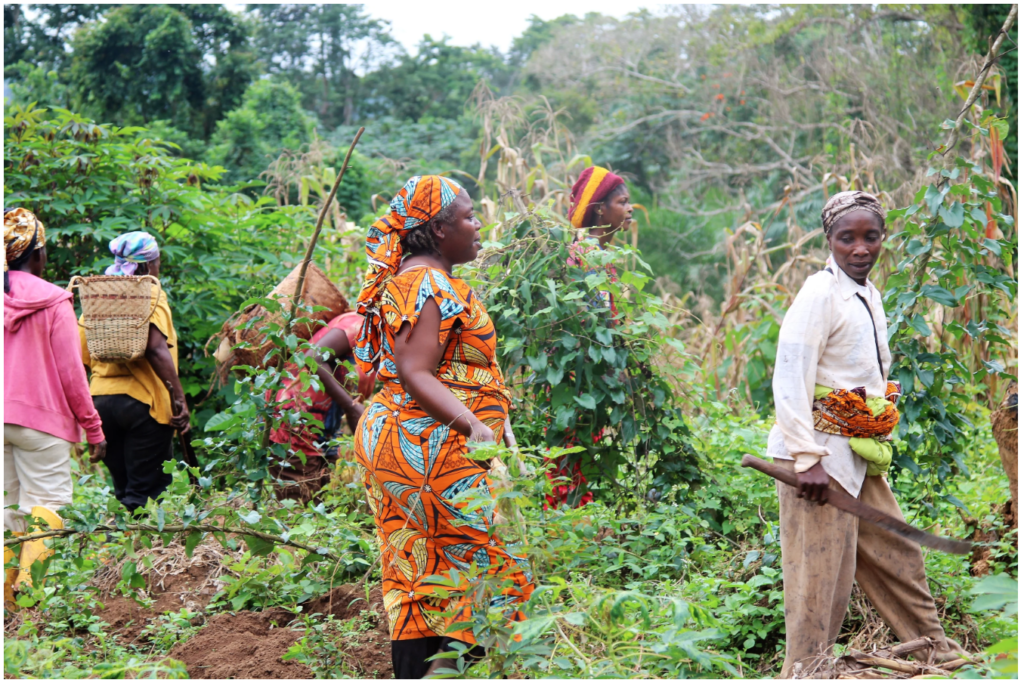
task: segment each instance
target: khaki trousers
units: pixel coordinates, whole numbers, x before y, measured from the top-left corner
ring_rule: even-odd
[[[19,532],[26,532],[25,516],[36,506],[44,507],[56,513],[61,507],[71,504],[73,488],[70,465],[71,443],[58,437],[26,427],[4,423],[4,529]],[[16,504],[18,509],[7,507]]]
[[[786,631],[786,655],[781,674],[782,679],[798,675],[811,677],[825,658],[830,657],[848,608],[854,580],[861,586],[874,608],[900,641],[905,642],[921,637],[929,637],[937,641],[941,651],[960,647],[945,638],[927,582],[921,549],[915,543],[828,505],[822,506],[797,497],[797,489],[777,481],[779,503]],[[865,478],[859,500],[900,520],[904,518],[884,476]],[[792,471],[794,461],[775,459],[775,464]],[[839,485],[832,479],[830,489],[839,489]]]

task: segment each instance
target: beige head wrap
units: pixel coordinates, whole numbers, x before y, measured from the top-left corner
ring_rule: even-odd
[[[32,245],[35,250],[42,249],[45,245],[45,230],[42,224],[31,211],[21,208],[16,208],[4,212],[4,237],[5,253],[4,270],[6,271],[9,264],[18,261]]]
[[[822,211],[821,215],[824,232],[828,236],[836,223],[844,216],[858,210],[866,210],[878,215],[882,222],[883,230],[885,226],[886,213],[880,202],[875,196],[863,191],[845,191],[833,195],[826,203]]]

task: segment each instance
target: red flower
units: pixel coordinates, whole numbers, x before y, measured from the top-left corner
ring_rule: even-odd
[[[707,112],[701,116],[700,121],[702,122],[706,121],[713,116],[713,112]]]
[[[715,98],[716,100],[721,101],[725,99],[725,95],[721,93],[720,93],[715,96]]]

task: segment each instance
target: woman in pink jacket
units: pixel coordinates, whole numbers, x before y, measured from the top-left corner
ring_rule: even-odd
[[[45,521],[52,528],[64,527],[56,511],[72,502],[70,455],[73,443],[80,443],[83,428],[93,454],[101,457],[107,447],[100,419],[91,398],[80,351],[78,327],[70,293],[40,278],[46,263],[44,225],[26,209],[4,209],[4,528],[18,535],[26,533],[26,515]],[[31,565],[46,558],[53,553],[40,539],[5,548],[5,609],[15,609],[14,592],[31,581]],[[17,564],[14,548],[21,548]]]

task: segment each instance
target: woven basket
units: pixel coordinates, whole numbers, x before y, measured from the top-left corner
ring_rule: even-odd
[[[154,276],[103,276],[88,277],[74,276],[67,286],[68,291],[78,288],[82,307],[82,325],[85,329],[87,348],[93,360],[109,363],[122,363],[140,359],[144,354],[148,345],[149,329],[148,324],[159,302],[159,292],[153,297],[153,284],[159,291],[160,282]]]
[[[266,356],[273,348],[273,344],[259,329],[268,322],[284,323],[284,313],[270,313],[262,306],[255,305],[226,321],[221,332],[221,337],[233,345],[248,341],[249,348],[236,348],[230,362],[236,365],[248,365],[259,368],[268,367],[278,367],[279,357],[275,356],[265,363]],[[313,312],[307,317],[325,323],[349,310],[348,302],[331,280],[314,263],[310,263],[307,269],[301,300],[309,305],[326,307],[327,310]],[[296,289],[301,268],[300,263],[267,297],[281,300],[284,310],[290,310],[291,301]],[[296,324],[291,331],[302,340],[309,340],[320,326],[315,324]],[[257,317],[262,318],[249,329],[241,329],[250,321]],[[223,345],[218,348],[218,355],[227,355]]]

